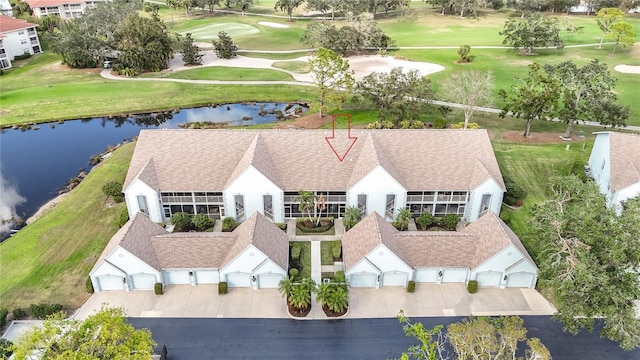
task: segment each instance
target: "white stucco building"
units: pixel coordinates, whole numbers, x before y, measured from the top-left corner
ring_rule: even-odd
[[[279,282],[286,274],[289,247],[287,235],[281,230],[259,213],[255,213],[231,233],[210,232],[170,233],[143,214],[137,214],[114,235],[104,250],[90,273],[91,280],[95,291],[122,290],[152,290],[156,282],[165,285],[185,284],[195,286],[199,284],[216,284],[225,280],[229,287],[277,288]]]
[[[343,236],[343,247],[345,274],[351,287],[367,287],[376,288],[394,286],[406,286],[409,280],[413,280],[417,283],[466,283],[470,280],[477,280],[480,287],[513,287],[532,288],[536,285],[538,270],[534,262],[518,238],[495,213],[489,211],[460,231],[398,231],[377,213],[372,214],[365,218]]]
[[[33,16],[37,18],[46,15],[56,15],[63,19],[68,19],[80,17],[88,9],[100,2],[108,1],[110,0],[26,0],[33,12]]]
[[[401,208],[410,208],[415,217],[426,212],[438,217],[453,212],[468,221],[474,221],[487,210],[499,213],[505,187],[486,130],[352,130],[351,135],[359,138],[341,162],[324,139],[332,133],[327,130],[274,130],[266,131],[232,130],[141,130],[123,188],[130,218],[140,211],[147,214],[153,222],[167,222],[176,212],[203,213],[218,220],[230,215],[240,222],[258,211],[274,223],[301,216],[296,199],[300,190],[312,191],[325,199],[326,209],[321,215],[341,218],[347,206],[357,207],[363,216],[377,212],[392,221]],[[346,131],[335,131],[335,147],[346,149],[350,144]]]
[[[589,164],[591,175],[600,188],[601,193],[605,194],[608,206],[613,207],[619,212],[622,210],[621,203],[640,195],[640,135],[615,132],[597,132],[593,148],[589,160]]]
[[[42,52],[41,46],[39,40],[36,30],[37,24],[31,23],[5,15],[0,15],[0,69],[7,69],[12,67],[11,61],[17,56],[27,53],[32,55]]]

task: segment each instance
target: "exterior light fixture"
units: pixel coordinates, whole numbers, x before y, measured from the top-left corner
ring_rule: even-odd
[[[506,273],[503,278],[504,281],[507,281],[508,277],[508,276]]]
[[[189,271],[188,275],[189,273],[189,276],[193,276],[194,275],[193,271]]]
[[[127,283],[126,278],[127,277],[123,277],[123,282],[122,280],[123,284],[126,284]]]
[[[253,277],[251,278],[253,282],[257,282],[255,281],[257,280],[255,276],[251,276]]]
[[[443,272],[441,269],[438,273],[438,277],[442,277],[443,276]]]

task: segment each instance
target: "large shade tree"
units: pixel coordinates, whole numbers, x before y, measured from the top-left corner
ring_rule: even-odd
[[[99,312],[88,317],[84,320],[65,319],[64,314],[60,313],[45,321],[42,327],[34,327],[19,338],[15,343],[14,354],[17,359],[31,359],[34,354],[38,354],[38,358],[47,359],[116,359],[145,360],[150,359],[156,344],[152,339],[151,332],[147,329],[136,329],[128,322],[123,308],[102,308]]]
[[[397,67],[388,72],[374,72],[364,77],[361,81],[357,83],[356,90],[358,94],[366,101],[372,104],[378,111],[378,121],[389,120],[396,124],[403,120],[411,120],[418,119],[419,115],[433,98],[433,93],[430,80],[422,75],[416,70],[411,70],[405,73],[402,68]]]
[[[523,49],[528,56],[534,54],[534,48],[539,47],[554,47],[561,50],[564,46],[564,43],[560,35],[561,28],[559,20],[554,17],[547,17],[535,14],[524,17],[524,19],[508,19],[505,23],[503,30],[499,34],[504,36],[503,44],[511,46],[517,49]]]
[[[545,71],[560,82],[562,105],[558,113],[558,118],[566,122],[567,126],[563,138],[570,138],[572,128],[577,120],[585,120],[598,122],[603,125],[622,126],[626,124],[626,119],[622,119],[618,116],[606,114],[603,110],[610,109],[614,112],[618,111],[618,107],[609,105],[616,102],[616,96],[613,91],[615,87],[616,79],[610,73],[606,64],[600,62],[596,59],[581,67],[577,66],[573,61],[567,61],[554,65],[545,65]]]
[[[624,17],[624,13],[618,8],[601,8],[597,13],[596,17],[596,21],[602,33],[598,48],[602,48],[602,45],[605,37],[610,31],[613,24]]]
[[[534,209],[532,223],[534,231],[546,245],[539,262],[541,284],[551,290],[558,310],[557,317],[571,333],[576,334],[582,329],[593,330],[596,319],[602,319],[604,324],[601,330],[601,335],[618,343],[624,349],[630,350],[640,345],[640,319],[636,318],[634,303],[640,300],[640,198],[627,202],[619,216],[614,209],[606,207],[606,200],[594,182],[583,183],[576,175],[553,180],[550,185],[550,197]]]
[[[167,67],[169,62],[173,56],[172,41],[165,24],[159,17],[157,13],[152,13],[150,17],[144,17],[137,14],[130,15],[118,24],[114,37],[116,44],[116,49],[120,51],[116,63],[124,69],[132,70],[136,73],[147,71],[159,71]]]
[[[534,63],[529,66],[528,77],[524,78],[517,77],[508,92],[503,89],[499,89],[499,95],[505,104],[499,116],[503,118],[508,115],[525,120],[525,129],[523,133],[523,137],[530,137],[530,133],[531,125],[535,119],[548,119],[555,115],[559,105],[558,99],[560,96],[560,85],[557,79],[542,71],[539,64]]]

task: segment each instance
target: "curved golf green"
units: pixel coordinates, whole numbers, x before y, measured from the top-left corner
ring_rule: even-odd
[[[213,39],[217,39],[217,34],[221,31],[225,31],[230,37],[234,38],[240,36],[252,35],[260,32],[261,31],[257,28],[247,24],[232,22],[227,22],[225,23],[220,23],[203,26],[181,31],[180,34],[185,35],[191,32],[193,39],[208,41]]]

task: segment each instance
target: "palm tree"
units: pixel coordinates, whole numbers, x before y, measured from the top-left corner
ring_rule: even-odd
[[[309,221],[312,221],[311,212],[314,208],[314,194],[310,191],[300,190],[298,196],[293,200],[299,203],[298,210],[302,213],[308,212]]]
[[[292,277],[285,277],[287,278],[281,280],[278,285],[278,290],[282,295],[284,297],[288,299],[296,285],[294,282],[294,278]]]
[[[348,291],[344,287],[338,286],[336,284],[330,294],[327,300],[326,305],[331,311],[338,313],[343,313],[347,310],[349,302]]]
[[[323,305],[323,306],[327,304],[328,300],[330,297],[333,290],[333,284],[327,283],[321,283],[318,287],[316,291],[316,302],[317,302]]]
[[[300,287],[310,294],[311,292],[315,292],[316,290],[316,283],[312,278],[308,277],[309,278],[303,278],[298,285]]]
[[[298,310],[302,310],[308,308],[311,302],[311,293],[303,286],[300,284],[295,286],[292,290],[291,294],[289,295],[288,300],[289,304],[294,308]]]
[[[358,223],[361,219],[360,212],[358,208],[354,206],[350,206],[345,209],[345,212],[343,218],[343,223],[347,230],[348,230]]]
[[[411,211],[407,208],[403,208],[399,210],[399,211],[395,221],[394,224],[399,230],[404,230],[408,229],[408,225],[411,219],[412,215]]]

